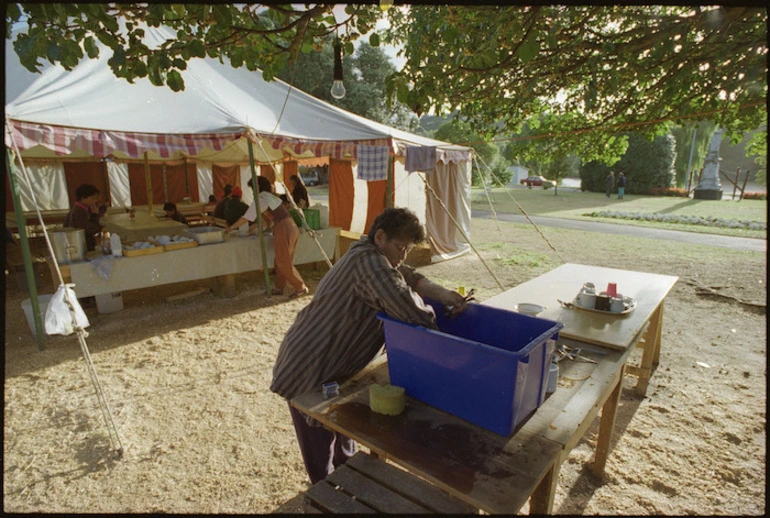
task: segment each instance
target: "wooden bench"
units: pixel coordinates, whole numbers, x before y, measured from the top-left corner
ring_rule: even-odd
[[[478,514],[478,510],[464,503],[425,481],[405,471],[363,452],[359,452],[347,462],[338,468],[325,479],[312,486],[305,494],[304,510],[308,513],[356,514],[387,513],[385,514],[406,513]]]

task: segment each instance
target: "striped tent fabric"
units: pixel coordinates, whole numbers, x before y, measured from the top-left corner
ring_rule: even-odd
[[[358,150],[359,146],[375,146],[391,148],[389,139],[371,139],[351,141],[321,141],[295,138],[277,135],[270,135],[260,134],[259,136],[269,141],[274,149],[285,149],[297,156],[305,154],[309,152],[318,157],[323,156],[341,160],[358,158]]]
[[[117,151],[134,158],[141,157],[145,151],[154,152],[165,159],[177,153],[194,156],[204,149],[222,150],[227,144],[243,137],[246,132],[222,133],[169,134],[156,134],[75,128],[10,120],[13,138],[13,142],[21,151],[40,145],[50,149],[59,155],[66,155],[71,153],[73,149],[81,149],[93,156],[105,157]],[[10,136],[6,133],[5,141],[7,146],[12,146]]]

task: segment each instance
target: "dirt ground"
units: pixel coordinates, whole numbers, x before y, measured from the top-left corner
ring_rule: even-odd
[[[175,302],[163,302],[166,296],[188,292],[207,283],[191,283],[123,293],[125,310],[107,315],[86,307],[91,322],[87,345],[126,453],[116,459],[79,343],[75,337],[48,337],[46,351],[39,352],[19,305],[27,295],[7,278],[4,404],[4,511],[18,513],[266,513],[299,511],[300,494],[309,487],[285,401],[268,391],[274,358],[285,331],[309,298],[290,301],[281,296],[265,298],[261,272],[238,276],[237,296],[227,299],[207,293]],[[506,289],[541,274],[566,261],[680,276],[666,303],[660,363],[644,399],[632,394],[635,378],[627,376],[604,480],[595,479],[586,468],[594,453],[598,420],[562,465],[554,507],[557,514],[648,515],[763,515],[766,511],[766,254],[762,254],[550,228],[541,230],[556,252],[531,227],[473,219],[472,240],[487,264]],[[494,279],[474,254],[421,268],[422,272],[444,285],[475,287],[481,301],[500,292]],[[313,292],[325,269],[301,269]],[[639,362],[640,350],[635,350],[631,362]]]

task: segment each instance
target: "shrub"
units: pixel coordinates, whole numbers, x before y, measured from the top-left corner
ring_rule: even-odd
[[[641,134],[635,133],[627,133],[628,147],[623,157],[611,167],[603,163],[597,162],[588,162],[580,167],[581,189],[593,192],[604,192],[606,188],[605,180],[610,170],[616,171],[615,185],[613,190],[617,188],[617,172],[624,172],[628,182],[625,190],[625,194],[641,194],[648,193],[653,187],[665,187],[673,185],[675,152],[675,139],[671,134],[658,136],[651,142]]]
[[[672,187],[654,187],[649,190],[648,194],[655,196],[680,197],[688,197],[688,191],[684,189],[680,188]]]
[[[767,194],[763,192],[744,192],[743,197],[743,199],[754,200],[766,200],[767,198]]]

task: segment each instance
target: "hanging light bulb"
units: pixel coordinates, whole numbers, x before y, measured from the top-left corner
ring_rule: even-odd
[[[343,81],[342,56],[342,47],[340,41],[335,39],[334,48],[334,62],[333,81],[330,93],[336,99],[341,99],[345,96],[346,90]]]

